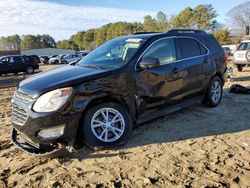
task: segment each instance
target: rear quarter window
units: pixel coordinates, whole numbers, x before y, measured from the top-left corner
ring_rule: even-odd
[[[210,51],[214,53],[216,52],[220,52],[224,53],[222,48],[221,46],[214,37],[211,36],[211,37],[202,38],[201,41],[205,44],[207,48],[209,48]]]

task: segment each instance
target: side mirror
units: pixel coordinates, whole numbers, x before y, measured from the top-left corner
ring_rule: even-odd
[[[142,59],[140,63],[139,62],[140,67],[144,69],[147,68],[155,67],[160,65],[159,59],[158,58],[150,57],[146,57],[142,58]]]

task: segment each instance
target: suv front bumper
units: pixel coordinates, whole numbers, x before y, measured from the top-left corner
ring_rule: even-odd
[[[53,157],[57,155],[62,155],[62,152],[65,152],[65,148],[68,146],[74,146],[76,137],[79,120],[81,116],[81,113],[67,114],[63,114],[59,112],[43,113],[37,113],[31,110],[32,103],[30,104],[25,104],[17,100],[13,100],[12,121],[13,127],[12,136],[12,140],[15,145],[19,148],[36,156],[47,157]],[[51,135],[50,131],[54,131]],[[57,129],[60,131],[55,132]]]
[[[57,144],[58,145],[46,145],[42,147],[41,146],[41,145],[31,142],[30,141],[27,137],[23,136],[25,137],[20,136],[20,135],[15,128],[13,128],[12,133],[12,140],[16,147],[17,147],[23,151],[30,153],[35,156],[40,157],[55,157],[64,155],[69,152],[68,151],[66,148],[61,145]]]

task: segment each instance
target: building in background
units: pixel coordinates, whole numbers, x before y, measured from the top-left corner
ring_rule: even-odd
[[[21,50],[21,54],[24,55],[30,55],[47,56],[55,55],[68,54],[76,54],[76,51],[75,50],[67,49],[51,48],[44,48],[40,49],[33,49]]]

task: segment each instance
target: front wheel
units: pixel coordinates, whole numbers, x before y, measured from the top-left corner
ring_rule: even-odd
[[[26,73],[31,74],[34,72],[34,68],[31,66],[27,66],[25,70]]]
[[[130,116],[123,106],[119,104],[115,103],[103,103],[88,110],[83,119],[82,125],[83,137],[85,144],[94,149],[106,149],[116,147],[125,144],[128,140],[132,132],[132,128],[133,126],[132,121]]]
[[[202,102],[205,106],[211,107],[215,107],[219,105],[221,101],[222,98],[223,88],[222,89],[223,85],[221,80],[218,76],[214,76],[209,83],[206,94]]]

